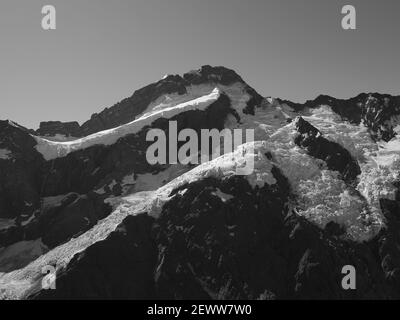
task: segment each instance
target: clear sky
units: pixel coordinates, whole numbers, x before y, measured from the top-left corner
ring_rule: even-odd
[[[400,94],[400,43],[400,0],[394,0],[201,0],[0,0],[0,119],[11,119],[30,128],[37,128],[40,121],[55,120],[67,121],[76,120],[81,123],[97,112],[132,94],[134,90],[157,80],[167,73],[181,74],[205,64],[226,66],[235,70],[262,95],[279,97],[301,102],[323,93],[343,98],[370,91]],[[47,4],[55,5],[57,12],[57,29],[53,31],[41,30],[41,7]],[[346,4],[355,5],[357,12],[357,30],[341,30],[341,7]]]

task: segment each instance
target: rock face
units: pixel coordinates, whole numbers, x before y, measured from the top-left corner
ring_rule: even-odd
[[[6,121],[2,125],[0,135],[3,139],[0,146],[10,150],[13,158],[0,162],[0,189],[5,191],[0,193],[0,218],[14,219],[15,225],[5,229],[0,229],[0,247],[6,247],[18,242],[40,239],[49,248],[53,248],[66,242],[91,228],[101,219],[105,218],[111,211],[111,207],[102,202],[111,195],[120,196],[122,192],[121,184],[127,175],[156,174],[167,169],[170,165],[150,165],[146,159],[146,150],[154,142],[146,141],[147,131],[155,128],[163,130],[169,138],[169,121],[177,121],[179,131],[185,128],[191,128],[199,134],[201,129],[223,129],[225,120],[229,114],[237,117],[236,111],[232,108],[230,98],[222,93],[219,98],[205,110],[192,110],[180,113],[170,119],[159,118],[135,134],[127,134],[112,145],[97,145],[71,153],[65,156],[47,162],[36,149],[36,142],[27,129],[13,125]],[[45,202],[57,200],[55,204],[49,207]],[[184,143],[179,141],[178,148]]]
[[[387,220],[388,228],[378,239],[379,256],[382,262],[381,265],[386,280],[392,289],[398,292],[400,287],[400,252],[399,248],[400,240],[400,193],[398,190],[395,201],[384,199],[381,200],[381,206]]]
[[[305,148],[310,155],[316,158],[323,160],[331,170],[340,172],[346,182],[352,183],[361,172],[360,168],[356,160],[354,160],[349,152],[339,144],[328,140],[322,136],[321,132],[301,117],[295,118],[295,125],[299,134],[295,139],[295,143],[299,146]]]
[[[39,189],[36,183],[37,173],[35,169],[43,163],[42,157],[34,148],[36,141],[29,135],[28,130],[9,121],[0,121],[0,149],[8,150],[10,153],[9,159],[0,159],[0,218],[13,218],[19,215],[24,215],[28,216],[33,213],[34,207],[38,205],[39,193]]]
[[[272,172],[278,184],[254,189],[242,177],[232,177],[221,180],[209,178],[180,187],[172,192],[172,198],[163,208],[160,218],[155,220],[145,213],[129,217],[106,239],[97,243],[74,257],[67,267],[58,275],[57,290],[43,290],[33,294],[30,298],[45,299],[200,299],[368,299],[399,298],[398,269],[394,270],[390,261],[396,259],[393,239],[388,240],[386,232],[371,244],[358,244],[344,241],[291,212],[286,204],[291,185],[276,167]],[[343,265],[354,265],[357,271],[357,290],[344,291],[341,286]],[[381,270],[377,247],[384,257],[386,270]],[[225,200],[216,195],[216,190],[229,194],[233,198]]]
[[[34,294],[31,298],[42,299],[65,299],[72,297],[79,299],[93,299],[101,297],[105,299],[149,299],[154,297],[154,290],[153,269],[157,261],[157,247],[151,236],[151,231],[154,219],[145,214],[126,218],[123,224],[105,240],[97,243],[81,254],[74,257],[68,270],[60,276],[57,285],[58,289],[53,292],[43,291]]]

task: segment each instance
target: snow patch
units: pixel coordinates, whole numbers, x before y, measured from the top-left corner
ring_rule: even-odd
[[[5,160],[11,159],[11,156],[12,152],[10,150],[6,149],[0,148],[0,159]]]
[[[234,198],[235,197],[230,194],[229,194],[222,192],[218,187],[217,190],[212,192],[211,194],[218,196],[222,201],[223,202],[225,202],[229,201],[229,200]]]

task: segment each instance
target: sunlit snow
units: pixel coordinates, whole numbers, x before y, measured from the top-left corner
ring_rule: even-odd
[[[131,122],[112,129],[101,131],[80,139],[66,142],[60,142],[50,141],[33,135],[37,142],[36,148],[43,156],[47,160],[49,160],[65,156],[69,153],[78,150],[87,148],[94,145],[109,145],[114,143],[120,138],[126,135],[136,133],[159,118],[164,118],[168,119],[182,112],[196,109],[203,110],[218,99],[220,95],[220,90],[216,88],[208,94],[192,100],[145,115]]]

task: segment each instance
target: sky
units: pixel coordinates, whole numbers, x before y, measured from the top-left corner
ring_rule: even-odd
[[[234,69],[244,80],[261,94],[301,102],[325,93],[340,98],[349,98],[361,92],[378,92],[399,95],[400,65],[398,58],[400,54],[400,0],[392,0],[171,0],[0,0],[0,119],[11,119],[27,127],[36,129],[41,121],[55,120],[84,122],[93,114],[131,95],[135,90],[160,79],[166,74],[182,74],[206,64],[223,66]],[[357,15],[357,30],[343,30],[341,26],[341,7],[347,4],[354,5]],[[42,7],[49,4],[56,7],[57,30],[44,31],[41,27]]]

